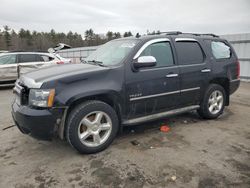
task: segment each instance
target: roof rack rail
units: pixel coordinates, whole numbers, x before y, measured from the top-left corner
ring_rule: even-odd
[[[219,36],[211,33],[206,33],[201,35],[206,35],[215,37],[219,38]]]
[[[171,31],[167,32],[161,32],[151,33],[148,35],[158,35],[162,34],[171,35],[175,35],[186,34],[198,36],[205,36],[203,35],[207,36],[210,36],[219,38],[219,36],[211,33],[203,33],[205,34],[201,33],[185,33],[178,31]]]
[[[11,50],[6,53],[20,52],[32,52],[35,53],[33,52],[44,53],[49,53],[47,51],[43,50]]]
[[[182,34],[182,32],[178,31],[169,31],[167,32],[155,32],[147,34],[149,35],[158,35],[162,34],[171,35],[175,35]]]
[[[219,36],[211,33],[182,33],[184,34],[188,34],[198,36],[205,36],[203,35],[207,36],[210,36],[219,38]]]
[[[168,32],[160,32],[160,34],[173,35],[178,35],[183,33],[179,31],[170,31]]]

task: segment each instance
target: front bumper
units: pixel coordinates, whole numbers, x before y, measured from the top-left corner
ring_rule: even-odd
[[[27,106],[18,105],[15,101],[12,105],[12,116],[15,123],[21,132],[25,134],[29,134],[33,137],[43,140],[51,140],[57,130],[57,120],[61,118],[63,114],[63,110],[61,109],[33,109]]]

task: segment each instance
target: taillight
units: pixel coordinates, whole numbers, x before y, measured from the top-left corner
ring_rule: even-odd
[[[59,61],[55,63],[59,64],[64,64],[64,62],[62,61]]]
[[[238,60],[237,62],[237,71],[236,69],[237,73],[236,72],[237,75],[237,80],[240,76],[240,64]]]

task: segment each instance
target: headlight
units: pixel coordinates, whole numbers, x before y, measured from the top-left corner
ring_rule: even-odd
[[[30,89],[29,96],[29,105],[30,105],[38,107],[52,107],[53,105],[55,93],[55,89]]]

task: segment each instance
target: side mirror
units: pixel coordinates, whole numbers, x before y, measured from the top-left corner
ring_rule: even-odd
[[[137,61],[133,63],[134,67],[137,68],[148,67],[152,67],[156,65],[156,61],[157,62],[155,57],[151,56],[142,56],[140,57],[139,57]]]

